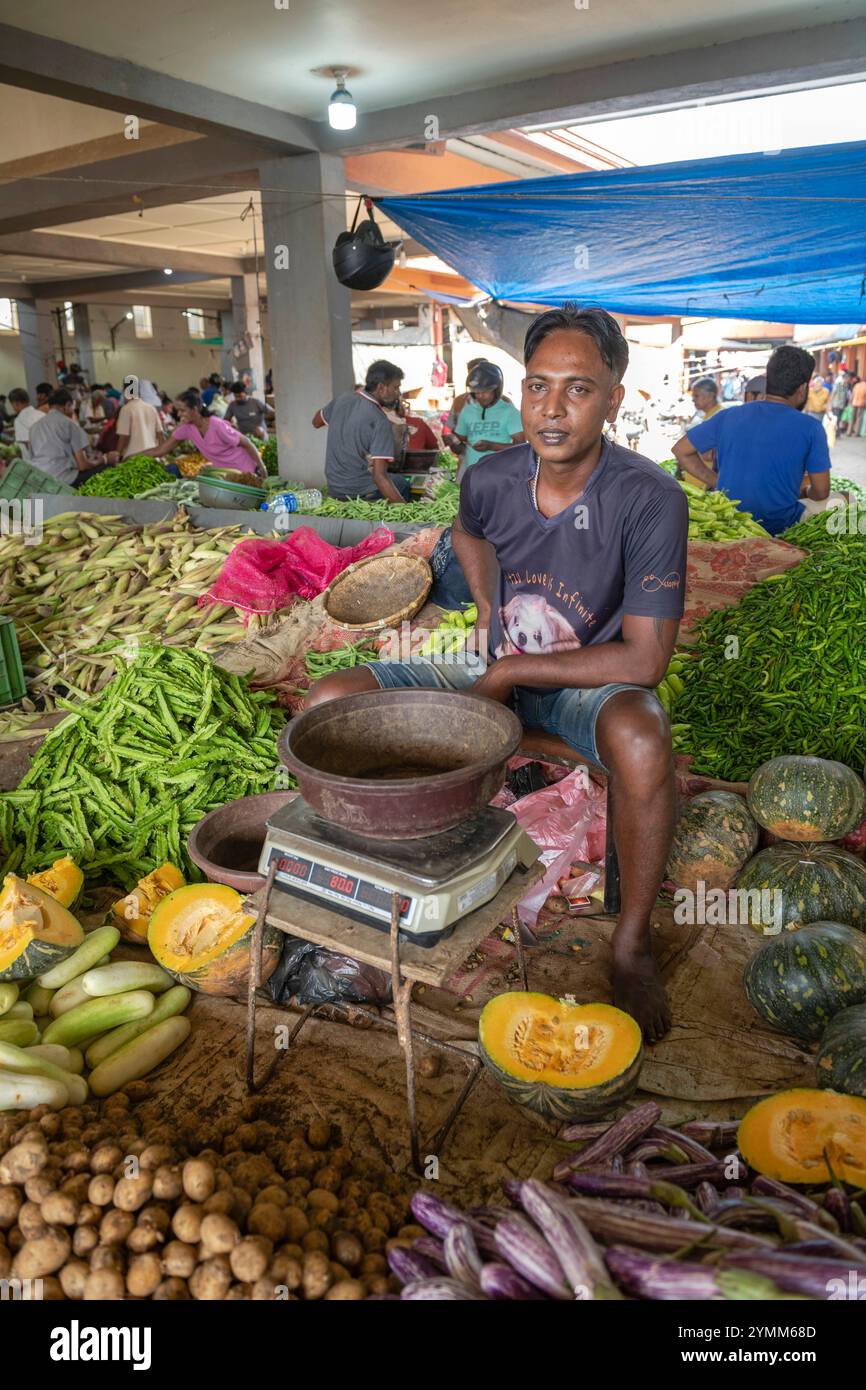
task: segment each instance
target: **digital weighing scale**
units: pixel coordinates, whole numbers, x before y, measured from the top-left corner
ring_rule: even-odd
[[[535,844],[509,812],[489,806],[450,829],[430,836],[399,840],[380,840],[346,829],[321,818],[299,795],[269,820],[258,872],[266,878],[275,860],[273,891],[316,900],[320,905],[388,932],[390,927],[394,892],[400,894],[400,936],[420,946],[434,946],[464,916],[494,898],[518,865],[528,870],[539,858]]]

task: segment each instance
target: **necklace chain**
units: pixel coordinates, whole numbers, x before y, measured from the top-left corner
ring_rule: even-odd
[[[534,476],[531,482],[531,493],[533,505],[536,511],[538,510],[537,493],[537,489],[540,476],[540,458],[536,457],[536,468]]]

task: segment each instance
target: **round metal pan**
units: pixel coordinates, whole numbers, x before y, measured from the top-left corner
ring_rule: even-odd
[[[316,706],[287,725],[279,740],[280,759],[298,779],[301,795],[323,819],[376,839],[417,838],[448,829],[486,806],[503,785],[507,763],[520,743],[522,728],[515,714],[505,706],[478,696],[437,690],[393,689],[362,693]]]

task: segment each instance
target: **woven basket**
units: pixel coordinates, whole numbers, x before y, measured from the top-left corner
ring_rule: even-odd
[[[352,630],[386,628],[412,618],[425,603],[432,584],[432,572],[426,561],[419,556],[392,553],[368,557],[349,566],[334,579],[325,592],[324,607],[329,617],[342,627]]]

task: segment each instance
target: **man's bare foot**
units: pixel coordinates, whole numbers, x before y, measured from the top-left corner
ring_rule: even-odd
[[[650,1043],[658,1041],[671,1029],[671,1013],[667,994],[661,982],[651,951],[614,946],[613,987],[615,1005],[635,1018],[642,1030],[645,1042]]]

